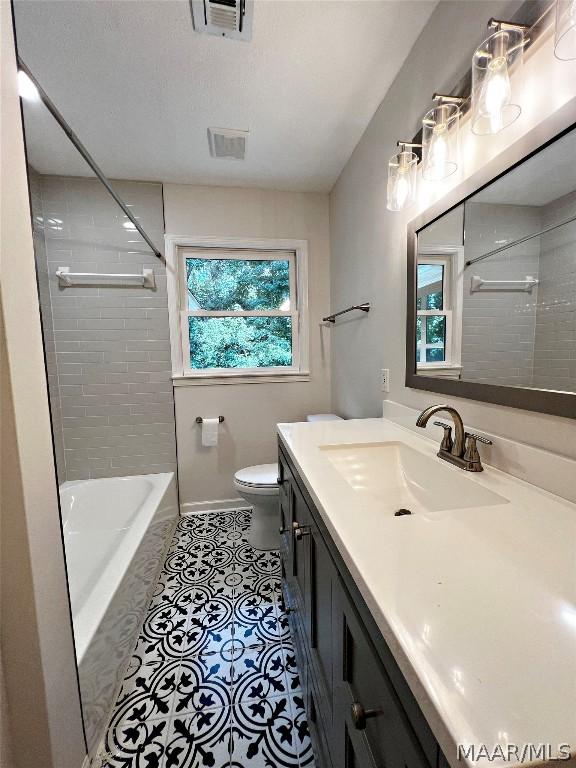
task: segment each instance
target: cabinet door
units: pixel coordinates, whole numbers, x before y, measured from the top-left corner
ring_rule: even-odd
[[[334,711],[333,760],[334,768],[379,768],[376,763],[368,741],[363,735],[358,733],[351,718],[351,704],[349,698],[338,684],[335,688]]]
[[[312,522],[310,536],[310,599],[309,603],[310,617],[309,623],[310,631],[308,640],[311,660],[317,682],[317,706],[329,744],[330,744],[333,721],[333,650],[333,591],[337,586],[337,572],[330,554],[316,525]]]
[[[288,465],[280,452],[279,457],[279,475],[278,479],[279,491],[280,525],[280,551],[282,578],[285,581],[292,570],[292,491],[293,477]]]
[[[403,709],[402,705],[353,606],[343,585],[339,583],[334,602],[335,620],[335,654],[337,659],[336,680],[334,695],[335,707],[334,738],[337,742],[335,753],[335,764],[340,768],[429,768],[429,764]]]
[[[292,482],[292,529],[290,533],[291,538],[292,558],[291,564],[292,568],[290,575],[293,583],[293,592],[302,623],[307,636],[310,637],[310,546],[311,514],[305,501],[296,483]]]

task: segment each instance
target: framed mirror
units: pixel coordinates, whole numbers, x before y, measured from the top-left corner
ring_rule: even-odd
[[[521,155],[511,166],[487,179],[470,179],[451,193],[449,200],[432,208],[410,224],[408,231],[408,258],[406,372],[406,386],[467,398],[576,418],[576,128],[575,124],[542,143],[542,132],[526,137],[507,158]]]

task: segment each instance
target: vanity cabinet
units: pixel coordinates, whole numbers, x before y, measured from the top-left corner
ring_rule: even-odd
[[[407,684],[339,554],[296,469],[280,445],[279,460],[280,507],[282,524],[281,564],[284,596],[301,676],[301,683],[317,764],[323,768],[439,768],[444,760],[440,750]]]

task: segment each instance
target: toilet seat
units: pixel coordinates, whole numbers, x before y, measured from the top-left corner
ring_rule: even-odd
[[[278,493],[278,486],[277,482],[278,474],[278,466],[276,462],[271,464],[255,465],[239,470],[235,475],[235,485],[240,489],[244,489],[248,492],[258,495],[272,495]]]

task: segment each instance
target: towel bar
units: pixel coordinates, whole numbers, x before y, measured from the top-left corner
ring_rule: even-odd
[[[56,272],[61,287],[70,287],[82,285],[88,286],[93,285],[111,284],[122,285],[126,282],[140,284],[142,288],[156,289],[155,277],[153,269],[144,268],[140,274],[91,273],[71,272],[69,267],[59,267]]]
[[[471,277],[471,292],[478,292],[483,289],[488,290],[506,290],[530,292],[532,288],[538,285],[539,280],[528,274],[524,279],[516,280],[496,280],[484,279],[478,276]]]
[[[361,304],[351,306],[345,309],[330,315],[323,318],[323,322],[335,323],[336,317],[347,313],[354,310],[359,310],[366,313],[370,311],[370,302],[366,302]]]

